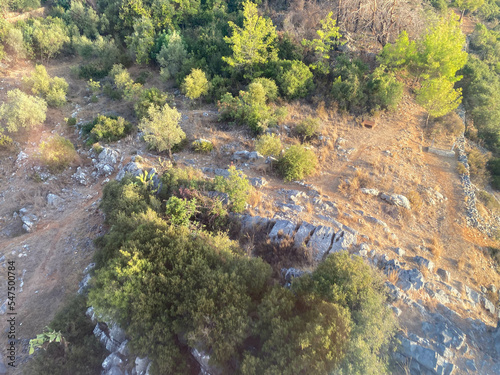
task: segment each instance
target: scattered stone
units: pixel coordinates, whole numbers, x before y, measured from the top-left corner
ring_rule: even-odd
[[[102,375],[124,375],[123,371],[118,367],[117,366],[113,366],[107,371],[102,373]]]
[[[473,306],[474,305],[478,303],[480,298],[479,293],[465,285],[465,290],[467,298],[472,302],[473,302]]]
[[[441,268],[438,268],[437,271],[437,273],[444,282],[450,282],[451,278],[451,276],[450,272]]]
[[[107,357],[105,358],[102,364],[103,369],[105,370],[109,370],[111,367],[116,366],[120,366],[123,362],[123,361],[116,353],[112,353]]]
[[[251,185],[257,188],[261,188],[265,186],[268,182],[265,178],[261,177],[256,177],[252,178],[248,178],[249,181]]]
[[[38,219],[36,215],[32,214],[26,214],[20,217],[23,223],[23,225],[22,226],[25,231],[29,233],[33,231],[35,228],[35,224]]]
[[[48,205],[54,206],[57,209],[61,209],[61,206],[64,200],[62,198],[55,194],[49,193],[47,196],[47,201]]]
[[[399,273],[397,285],[400,288],[405,291],[412,289],[419,290],[423,288],[425,284],[425,279],[422,273],[417,269],[415,268],[410,270],[401,270]]]
[[[391,306],[391,308],[397,318],[398,317],[401,315],[402,311],[398,308],[394,306]]]
[[[420,266],[418,267],[423,267],[427,269],[431,272],[433,272],[435,265],[432,261],[425,258],[418,256],[416,256],[412,259]]]
[[[361,188],[361,192],[368,195],[377,196],[380,194],[379,190],[378,190],[374,188]]]
[[[380,193],[380,198],[394,205],[406,208],[406,209],[410,210],[411,208],[410,202],[409,202],[408,198],[402,195],[395,194],[393,195],[389,195],[382,193],[381,195]]]
[[[118,181],[120,181],[124,178],[127,173],[131,174],[133,177],[137,177],[141,175],[142,175],[143,171],[140,167],[140,165],[136,162],[129,162],[119,171],[115,179]]]
[[[293,204],[289,204],[277,202],[275,202],[275,205],[279,208],[284,211],[288,211],[289,210],[294,211],[299,213],[303,211],[304,209],[304,207],[299,205]]]
[[[483,296],[480,297],[483,307],[492,314],[496,314],[495,313],[496,310],[494,305],[490,300]]]
[[[82,185],[87,186],[89,182],[88,179],[87,175],[84,170],[80,167],[79,168],[78,166],[76,171],[72,176],[72,178]]]
[[[16,160],[16,164],[21,164],[23,161],[28,159],[28,155],[25,152],[21,151],[20,151],[18,155]]]
[[[205,195],[212,199],[216,199],[222,202],[223,203],[221,204],[228,205],[230,201],[229,196],[227,193],[225,193],[217,191],[208,191]]]
[[[229,178],[230,173],[228,172],[230,171],[226,169],[216,168],[213,171],[213,173],[217,176],[221,176],[227,178]]]
[[[399,247],[397,248],[395,248],[394,251],[398,256],[403,257],[405,254],[405,250]]]
[[[151,363],[151,362],[148,357],[142,358],[137,357],[135,360],[135,370],[137,375],[146,375],[150,367]]]
[[[368,221],[381,226],[383,227],[387,227],[387,224],[383,221],[371,216],[365,216],[365,219]]]

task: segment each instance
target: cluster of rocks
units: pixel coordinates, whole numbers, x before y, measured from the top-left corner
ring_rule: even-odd
[[[13,217],[15,218],[19,217],[21,219],[22,223],[22,227],[25,231],[29,233],[35,230],[36,226],[36,222],[37,223],[39,219],[38,218],[35,214],[29,212],[27,208],[21,208],[18,212],[14,212]]]
[[[361,188],[361,192],[365,194],[378,197],[387,202],[393,205],[405,208],[409,210],[412,208],[410,202],[406,196],[398,194],[393,194],[391,195],[380,192],[378,189],[372,188]]]

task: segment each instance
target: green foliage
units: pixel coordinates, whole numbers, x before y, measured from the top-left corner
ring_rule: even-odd
[[[195,152],[204,153],[210,153],[214,148],[213,143],[207,140],[200,139],[192,142],[192,147]]]
[[[39,8],[40,6],[40,0],[6,0],[6,4],[7,3],[9,8],[13,11],[25,12],[30,10]]]
[[[454,0],[454,4],[462,11],[462,15],[460,20],[465,12],[465,11],[474,12],[482,6],[485,2],[485,0]]]
[[[41,143],[40,146],[40,161],[53,173],[61,172],[75,160],[77,156],[76,150],[70,140],[60,136],[51,136],[48,140]]]
[[[392,312],[386,307],[383,282],[365,262],[361,257],[352,257],[346,252],[330,254],[317,268],[313,273],[311,279],[303,278],[298,279],[296,288],[301,291],[307,290],[328,302],[338,304],[343,307],[347,307],[350,313],[352,321],[351,331],[346,355],[341,366],[341,373],[357,375],[387,373],[388,349],[390,339],[395,333],[396,323]]]
[[[87,85],[88,89],[90,90],[92,94],[95,94],[101,91],[101,85],[99,81],[93,81],[92,77],[91,79],[88,80]]]
[[[393,44],[387,43],[383,48],[383,49],[377,57],[377,61],[386,66],[394,70],[405,69],[413,63],[417,57],[417,46],[415,41],[410,41],[408,34],[404,29]]]
[[[155,106],[150,106],[148,110],[148,116],[141,119],[141,120],[138,126],[140,131],[144,132],[144,139],[153,148],[160,152],[167,151],[171,160],[172,160],[172,155],[171,151],[173,147],[181,142],[186,136],[184,132],[179,125],[181,115],[175,108],[171,108],[167,103],[163,107],[159,108]]]
[[[49,326],[50,332],[59,332],[64,339],[64,343],[53,342],[47,345],[45,349],[36,353],[33,359],[27,362],[23,369],[23,373],[27,375],[63,375],[67,374],[84,375],[99,373],[102,369],[101,364],[107,355],[104,347],[93,334],[93,330],[95,326],[85,314],[86,308],[86,298],[81,295],[77,295],[65,303],[62,308],[57,313]]]
[[[49,16],[42,21],[36,19],[33,23],[33,40],[36,47],[42,60],[48,61],[60,52],[64,45],[70,41],[66,26],[62,20],[58,18],[53,18]]]
[[[165,80],[173,78],[177,75],[188,58],[188,55],[184,41],[180,34],[176,30],[171,34],[169,34],[166,43],[161,48],[157,56],[157,61],[161,68],[161,75]]]
[[[267,102],[274,102],[278,97],[278,88],[274,80],[268,78],[264,78],[260,77],[262,78],[257,78],[252,81],[252,83],[256,83],[261,84],[264,89],[265,94]]]
[[[205,74],[202,70],[198,69],[192,69],[190,74],[184,79],[182,86],[182,90],[188,98],[192,99],[197,99],[201,96],[205,95],[209,92],[210,84]]]
[[[308,66],[300,61],[295,60],[293,61],[285,61],[281,62],[280,72],[277,78],[280,86],[281,91],[288,99],[292,99],[304,97],[314,88],[313,75]]]
[[[314,118],[310,116],[301,121],[294,129],[294,133],[300,137],[305,141],[312,138],[317,136],[319,133],[321,125],[321,122],[319,118]]]
[[[227,178],[220,176],[216,176],[215,181],[215,189],[221,192],[227,193],[231,202],[232,211],[238,213],[244,211],[248,199],[252,188],[244,173],[236,169],[235,165],[229,168],[229,177]]]
[[[72,42],[73,47],[79,56],[81,56],[83,60],[79,68],[79,76],[86,79],[90,78],[99,79],[103,78],[108,75],[114,64],[119,62],[121,57],[119,49],[115,42],[112,38],[99,36],[95,40],[91,40],[84,36],[76,36],[78,37],[73,37]]]
[[[266,157],[268,156],[279,157],[282,149],[282,144],[280,138],[274,134],[264,134],[257,139],[255,146],[255,150],[261,154]]]
[[[330,70],[330,54],[336,46],[340,44],[339,40],[342,36],[339,31],[339,29],[336,25],[336,20],[333,19],[333,12],[329,12],[326,18],[320,21],[321,25],[321,29],[316,31],[318,38],[310,41],[308,40],[303,40],[302,44],[312,49],[316,56],[316,61],[310,67],[322,74],[328,74]]]
[[[169,220],[172,224],[180,226],[188,226],[190,222],[190,218],[195,214],[196,210],[196,202],[193,198],[192,200],[182,199],[175,196],[171,196],[166,203],[166,213]]]
[[[494,189],[499,190],[500,190],[500,158],[496,158],[494,157],[489,160],[487,164],[488,171],[489,171],[492,177],[491,181],[491,185]]]
[[[124,137],[132,131],[132,124],[121,117],[98,115],[93,121],[84,125],[82,129],[84,134],[89,134],[88,144],[92,144],[99,141],[114,142]]]
[[[83,1],[71,1],[69,9],[65,13],[64,17],[68,25],[74,25],[77,27],[79,34],[84,35],[88,38],[94,39],[99,35],[99,31],[102,30],[104,21],[103,23],[93,8],[89,6],[85,6]]]
[[[61,343],[63,339],[61,332],[57,332],[53,330],[51,330],[47,327],[45,327],[44,332],[37,335],[36,339],[31,339],[29,343],[30,347],[29,348],[29,355],[32,355],[37,348],[46,348],[49,344],[53,342],[57,343]]]
[[[136,58],[136,62],[139,64],[143,63],[148,64],[150,60],[150,53],[152,48],[154,44],[154,27],[152,21],[149,17],[143,16],[135,20],[133,25],[134,31],[131,35],[126,37],[126,42],[129,49],[134,53]]]
[[[114,64],[109,74],[109,75],[113,80],[117,89],[121,96],[128,100],[132,101],[139,97],[142,91],[142,85],[134,82],[130,76],[129,72],[120,64]]]
[[[0,107],[0,119],[3,120],[4,128],[9,132],[16,132],[21,128],[31,129],[43,123],[46,118],[47,104],[44,99],[28,95],[17,89],[7,92],[7,99]]]
[[[23,82],[27,88],[35,95],[38,95],[44,98],[49,106],[56,107],[63,106],[66,102],[66,95],[68,88],[68,84],[64,78],[56,77],[51,78],[48,74],[45,67],[42,65],[36,65],[35,70],[29,77],[23,77]]]
[[[454,90],[454,84],[448,78],[442,78],[430,79],[423,82],[422,87],[418,90],[416,99],[418,104],[424,107],[431,116],[436,117],[444,116],[458,107],[461,102],[462,97],[461,94],[462,90],[459,88]]]
[[[286,182],[292,181],[301,180],[315,172],[318,164],[318,160],[315,154],[312,150],[308,149],[301,145],[293,145],[288,148],[278,162],[278,170]]]
[[[351,60],[343,54],[337,58],[337,63],[333,72],[336,77],[332,85],[332,95],[336,100],[342,109],[351,110],[358,110],[363,108],[367,102],[366,97],[366,84],[368,67],[361,60],[357,59]]]
[[[151,106],[155,106],[159,108],[163,107],[167,102],[170,99],[168,94],[161,91],[155,87],[148,89],[144,89],[141,93],[138,100],[134,105],[136,115],[139,120],[147,116],[149,107]]]
[[[277,38],[275,27],[270,19],[267,19],[258,15],[257,5],[248,0],[243,3],[243,14],[244,18],[243,23],[243,29],[230,20],[229,24],[232,30],[232,36],[223,38],[231,46],[233,53],[231,57],[223,57],[222,60],[232,67],[237,68],[242,68],[249,67],[256,64],[263,64],[269,61],[277,60],[277,51],[275,47],[275,42]]]
[[[4,134],[1,134],[0,132],[0,149],[7,149],[11,147],[13,143],[13,139],[10,137]]]
[[[269,127],[277,124],[280,120],[286,116],[286,113],[273,108],[267,104],[268,99],[266,95],[266,88],[259,82],[252,82],[248,87],[248,91],[240,91],[239,95],[236,99],[229,93],[224,94],[218,104],[219,111],[221,120],[235,120],[240,123],[247,124],[254,133],[261,133]]]
[[[403,83],[397,80],[394,73],[387,70],[385,66],[382,65],[377,68],[374,71],[370,76],[367,86],[371,108],[382,108],[392,110],[396,109],[403,96]]]
[[[27,58],[29,54],[28,50],[28,46],[24,39],[23,32],[20,28],[10,27],[6,32],[5,38],[2,38],[5,44],[6,49],[8,53],[8,57],[13,57],[19,59]]]

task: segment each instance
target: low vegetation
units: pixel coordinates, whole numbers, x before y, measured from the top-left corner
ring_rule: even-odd
[[[71,141],[63,137],[55,135],[57,136],[51,136],[48,140],[41,143],[40,146],[40,162],[52,172],[60,172],[70,165],[76,158],[77,154],[74,146]]]
[[[278,161],[277,168],[285,181],[292,181],[301,180],[315,172],[318,165],[318,160],[315,154],[312,150],[300,145],[295,145],[289,147],[283,154],[283,155]]]
[[[132,124],[120,117],[112,116],[99,115],[91,122],[83,125],[82,129],[83,133],[89,135],[87,142],[90,145],[100,141],[111,142],[116,141],[124,137],[132,131]]]

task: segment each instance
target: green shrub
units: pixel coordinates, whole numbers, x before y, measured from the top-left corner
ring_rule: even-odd
[[[314,118],[310,116],[300,122],[294,129],[294,133],[300,137],[305,141],[314,137],[318,136],[321,126],[321,122],[319,118]]]
[[[366,74],[368,67],[361,60],[357,59],[350,60],[347,56],[342,55],[337,58],[337,64],[333,73],[337,78],[334,79],[331,92],[334,99],[338,102],[340,107],[345,110],[350,110],[354,111],[365,110],[368,102],[365,91],[366,89]]]
[[[49,325],[49,328],[61,333],[65,343],[50,343],[46,348],[35,353],[34,358],[26,363],[23,369],[23,373],[27,375],[44,375],[65,374],[84,375],[100,373],[102,369],[101,365],[107,355],[104,347],[94,335],[93,332],[95,325],[85,314],[87,306],[85,297],[81,295],[76,295],[63,305]]]
[[[45,142],[42,142],[40,146],[40,160],[52,173],[60,172],[70,165],[77,157],[76,151],[72,143],[67,139],[60,136],[53,136]]]
[[[142,91],[137,102],[135,103],[134,107],[136,115],[139,120],[146,116],[147,116],[149,107],[153,105],[159,108],[163,107],[170,99],[168,94],[161,91],[155,87],[151,87],[153,88],[146,89]]]
[[[9,1],[8,2],[9,6],[12,11],[18,11],[23,12],[28,11],[32,9],[36,9],[40,7],[40,0],[11,0]]]
[[[187,97],[193,100],[205,95],[209,92],[210,88],[210,83],[206,77],[205,73],[199,69],[192,69],[190,75],[186,76],[183,83],[181,87],[183,91]]]
[[[282,94],[289,99],[301,98],[307,96],[314,87],[313,78],[313,74],[310,70],[309,67],[300,61],[284,61],[280,68],[280,73],[278,76],[278,80]]]
[[[34,95],[38,95],[46,99],[48,106],[57,107],[64,105],[66,102],[66,96],[68,88],[68,84],[64,78],[56,77],[51,78],[48,74],[45,67],[42,65],[37,65],[34,72],[28,77],[23,77],[23,82],[27,89],[31,90]]]
[[[166,212],[167,216],[172,224],[182,226],[188,226],[190,222],[190,218],[195,214],[196,210],[196,199],[188,200],[179,198],[175,196],[171,196],[166,203]]]
[[[290,181],[301,180],[315,172],[318,164],[318,160],[314,152],[301,145],[293,145],[286,150],[278,162],[278,169],[285,181]]]
[[[187,189],[200,191],[205,190],[214,190],[214,184],[203,179],[203,174],[200,170],[192,168],[176,168],[174,167],[165,172],[161,177],[162,185],[162,189],[159,194],[159,199],[166,200],[171,196],[178,193],[180,189]]]
[[[28,95],[17,89],[7,92],[7,99],[0,107],[0,118],[3,122],[5,127],[8,132],[16,132],[21,128],[31,129],[43,123],[46,118],[47,104],[44,99]]]
[[[252,81],[254,83],[260,83],[264,89],[266,97],[268,102],[274,102],[278,97],[278,88],[274,80],[266,78],[257,78]]]
[[[110,37],[103,37],[99,35],[95,40],[91,40],[84,36],[77,36],[73,37],[72,42],[73,47],[78,55],[83,59],[78,69],[80,78],[87,79],[91,78],[98,79],[106,77],[114,65],[120,62],[122,58],[120,51],[114,40]]]
[[[4,134],[0,134],[0,149],[6,149],[10,148],[13,144],[13,142],[12,138]]]
[[[75,126],[77,123],[77,119],[74,117],[69,117],[71,118],[67,118],[66,122],[68,126]]]
[[[265,134],[260,136],[256,142],[255,146],[255,150],[261,154],[266,157],[269,156],[277,157],[280,155],[282,148],[282,144],[280,138],[274,134]]]
[[[132,124],[121,117],[112,116],[98,115],[93,121],[84,125],[82,129],[84,134],[89,134],[88,144],[92,144],[98,141],[114,142],[124,137],[132,131]]]
[[[403,83],[398,81],[397,80],[393,72],[387,72],[385,66],[380,66],[374,70],[374,71],[370,76],[367,85],[368,93],[370,100],[370,105],[372,109],[384,109],[395,110],[397,107],[403,96]]]
[[[204,153],[210,153],[214,148],[213,143],[207,140],[200,139],[192,142],[192,147],[195,152]]]
[[[109,75],[113,80],[115,85],[121,96],[122,96],[127,100],[134,100],[138,98],[142,91],[142,85],[134,82],[130,76],[129,72],[120,64],[114,64],[109,74]]]
[[[176,31],[173,32],[166,37],[166,43],[163,45],[156,58],[161,68],[161,75],[163,79],[167,80],[176,76],[182,68],[188,57],[188,55],[184,41],[180,34]]]
[[[248,199],[252,188],[244,173],[236,169],[235,165],[229,168],[229,177],[227,178],[220,176],[216,176],[215,181],[215,189],[221,192],[227,193],[231,202],[232,211],[238,213],[244,211]]]

